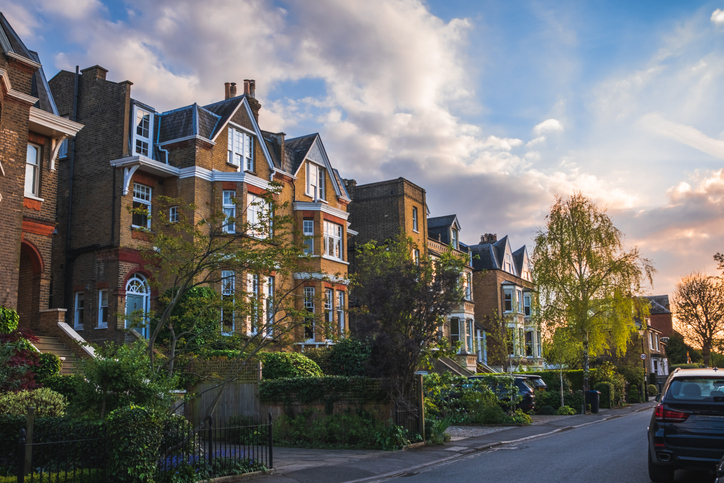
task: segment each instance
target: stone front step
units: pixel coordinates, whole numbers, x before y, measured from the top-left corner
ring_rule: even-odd
[[[39,342],[34,344],[38,350],[44,353],[48,352],[56,355],[61,358],[62,364],[60,373],[64,375],[74,374],[78,366],[78,361],[70,349],[56,337],[48,336],[38,336]]]

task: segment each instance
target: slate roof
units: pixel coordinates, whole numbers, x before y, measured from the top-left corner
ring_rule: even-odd
[[[671,314],[670,310],[665,307],[669,307],[669,302],[668,295],[660,295],[658,296],[649,296],[645,297],[650,301],[650,314]]]
[[[513,252],[512,257],[513,255],[513,260],[518,274],[523,274],[523,264],[525,260],[526,248],[525,245]]]
[[[28,49],[11,26],[3,14],[0,12],[0,45],[5,53],[14,53],[34,62],[40,64],[40,60],[37,53]],[[34,106],[35,107],[47,112],[57,115],[59,114],[50,90],[42,66],[33,75],[31,82],[31,95],[39,99]]]
[[[473,266],[475,270],[483,270],[502,269],[502,264],[508,239],[507,235],[493,243],[488,242],[484,242],[477,245],[471,245],[470,248],[475,256],[473,260]],[[514,261],[518,268],[518,262],[515,258],[515,254],[526,248],[523,247],[514,253]]]
[[[161,143],[173,140],[197,135],[206,139],[211,139],[214,135],[216,131],[221,125],[221,120],[220,116],[194,103],[195,104],[162,113],[157,116],[157,140]]]
[[[429,237],[435,240],[439,238],[442,243],[450,244],[450,227],[456,223],[457,217],[454,215],[448,215],[437,217],[432,217],[427,219],[428,231],[428,237]]]
[[[289,163],[291,167],[290,173],[294,174],[299,169],[311,147],[319,134],[315,133],[309,135],[293,138],[285,141],[285,146],[286,156],[285,163]]]

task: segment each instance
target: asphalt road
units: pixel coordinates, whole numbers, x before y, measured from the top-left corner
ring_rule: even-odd
[[[646,411],[611,420],[519,443],[500,446],[484,452],[476,453],[448,462],[386,480],[402,480],[406,483],[420,482],[469,483],[473,481],[486,481],[498,483],[517,482],[551,483],[555,482],[618,483],[645,483],[650,481],[648,477],[646,452],[647,444],[646,432],[651,413]],[[677,470],[676,483],[713,483],[714,477],[704,473]]]

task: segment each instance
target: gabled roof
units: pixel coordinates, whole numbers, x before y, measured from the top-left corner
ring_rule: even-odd
[[[661,295],[657,296],[645,296],[650,302],[650,314],[654,315],[657,314],[669,314],[673,313],[666,307],[669,307],[669,302],[668,295]]]
[[[438,217],[432,217],[427,219],[428,233],[428,237],[435,239],[439,238],[442,243],[451,244],[450,235],[450,228],[454,227],[460,232],[460,225],[455,214],[451,215],[447,215]]]
[[[351,202],[349,195],[339,174],[332,166],[326,153],[324,146],[318,133],[297,137],[285,141],[286,158],[284,162],[289,162],[294,169],[290,173],[296,175],[306,159],[315,163],[325,167],[334,187],[337,196]]]
[[[161,143],[193,136],[199,136],[206,139],[212,139],[216,128],[220,122],[220,116],[194,103],[193,105],[180,108],[174,110],[159,114],[157,118],[157,142]]]
[[[53,114],[58,115],[58,111],[48,84],[37,53],[28,49],[6,19],[4,15],[0,12],[0,47],[6,55],[13,54],[21,57],[38,67],[31,80],[31,90],[30,95],[39,99],[34,106],[34,107]]]
[[[528,263],[528,256],[526,246],[524,245],[513,253],[514,264],[518,274],[522,274],[523,272],[524,263]]]
[[[473,266],[475,270],[493,270],[495,269],[502,270],[505,257],[506,251],[511,251],[515,271],[514,275],[518,276],[521,272],[520,267],[523,267],[516,259],[516,254],[520,257],[522,263],[522,255],[526,253],[525,246],[513,253],[510,247],[508,236],[507,235],[502,238],[494,242],[482,242],[477,245],[471,245],[470,248],[473,254],[478,256],[473,258]]]

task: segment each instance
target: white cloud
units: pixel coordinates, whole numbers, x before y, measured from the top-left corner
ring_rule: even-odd
[[[533,128],[533,132],[536,136],[540,136],[546,133],[559,132],[563,132],[563,127],[559,121],[555,119],[548,119],[538,124]]]
[[[724,10],[720,9],[716,9],[711,15],[710,19],[712,23],[713,23],[718,26],[724,24]]]
[[[648,113],[639,120],[639,124],[650,131],[663,136],[670,138],[706,153],[724,160],[724,141],[711,138],[701,132],[693,127],[667,120],[659,113]]]

